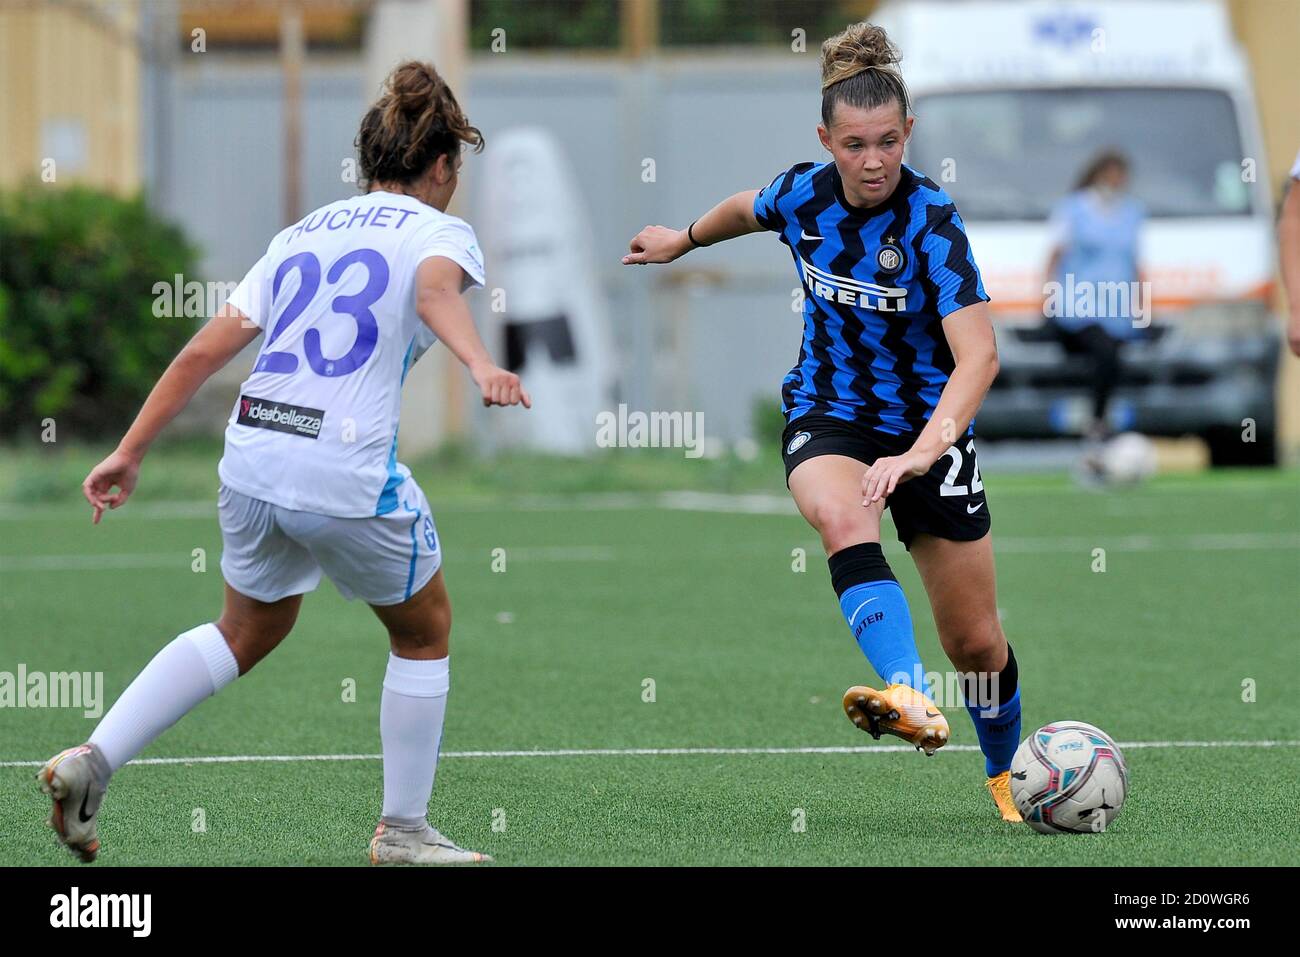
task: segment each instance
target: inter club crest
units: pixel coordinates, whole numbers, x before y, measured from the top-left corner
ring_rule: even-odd
[[[878,251],[876,257],[878,269],[882,272],[889,274],[895,274],[902,270],[905,264],[904,254],[900,246],[893,241],[891,237],[886,237],[884,243]]]

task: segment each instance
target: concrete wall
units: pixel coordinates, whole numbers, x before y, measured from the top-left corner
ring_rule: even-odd
[[[787,250],[771,237],[752,237],[716,250],[702,250],[667,269],[634,269],[618,263],[630,237],[646,223],[685,224],[731,192],[764,185],[778,172],[797,160],[816,158],[817,66],[809,55],[766,53],[739,59],[675,58],[652,67],[603,58],[588,62],[543,58],[483,56],[471,61],[462,102],[491,145],[493,133],[518,125],[543,125],[559,138],[582,186],[598,258],[591,265],[608,293],[614,337],[623,358],[622,396],[637,409],[703,411],[706,433],[732,439],[748,434],[752,396],[776,398],[779,382],[797,355],[801,324],[789,304],[797,282]],[[184,225],[204,250],[205,279],[237,282],[281,224],[280,74],[272,59],[208,54],[178,61],[160,123],[171,132],[155,204]],[[357,123],[365,107],[360,61],[316,57],[305,74],[305,197],[308,209],[352,193],[357,185],[347,177]],[[471,223],[489,184],[476,177],[476,159],[468,154],[457,204]],[[429,404],[407,410],[417,417]]]

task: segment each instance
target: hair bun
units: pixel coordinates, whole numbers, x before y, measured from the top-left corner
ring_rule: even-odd
[[[434,68],[430,64],[417,61],[406,61],[391,72],[386,83],[386,94],[391,97],[394,105],[404,113],[422,112],[434,98],[442,81]]]
[[[449,86],[431,63],[409,60],[398,65],[386,78],[379,98],[365,113],[356,142],[365,182],[407,183],[421,175],[443,154],[455,158],[463,144],[471,144],[477,151],[483,148],[482,132],[470,124]]]
[[[892,71],[901,60],[897,47],[890,41],[884,29],[866,22],[860,22],[827,39],[822,46],[822,91],[835,84],[873,68],[880,68]]]

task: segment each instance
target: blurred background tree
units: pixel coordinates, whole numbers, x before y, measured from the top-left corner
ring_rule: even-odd
[[[837,32],[847,23],[861,18],[864,4],[835,0],[663,0],[660,9],[661,40],[664,46],[715,45],[786,45],[792,42],[792,28],[804,29],[807,46],[816,51],[822,39]]]
[[[616,48],[619,44],[620,16],[616,0],[534,0],[528,3],[520,3],[516,0],[470,0],[470,46],[474,49],[492,49],[493,29],[507,28],[507,49],[583,48],[590,49]]]
[[[125,199],[85,187],[55,189],[35,184],[0,194],[0,354],[0,438],[39,437],[42,419],[54,418],[62,435],[116,435],[135,413],[154,382],[194,330],[197,321],[180,317],[155,317],[155,282],[195,275],[198,252],[178,228],[156,217],[139,197]]]
[[[782,45],[790,43],[793,25],[806,30],[806,36],[818,39],[842,29],[845,23],[860,18],[872,4],[851,0],[660,0],[657,6],[657,25],[662,46]],[[621,9],[617,0],[470,0],[471,49],[490,49],[493,29],[506,28],[508,49],[612,49],[621,45]]]

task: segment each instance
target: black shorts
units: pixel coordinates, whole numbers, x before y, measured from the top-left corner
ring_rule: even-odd
[[[991,530],[990,514],[978,468],[973,437],[965,436],[943,454],[926,474],[901,482],[885,501],[893,516],[899,541],[909,548],[916,533],[927,533],[947,540],[968,541],[981,539]],[[890,435],[824,414],[809,413],[789,423],[783,433],[782,450],[788,486],[790,473],[802,462],[821,455],[843,455],[870,466],[877,458],[902,454],[910,448],[914,437]]]

